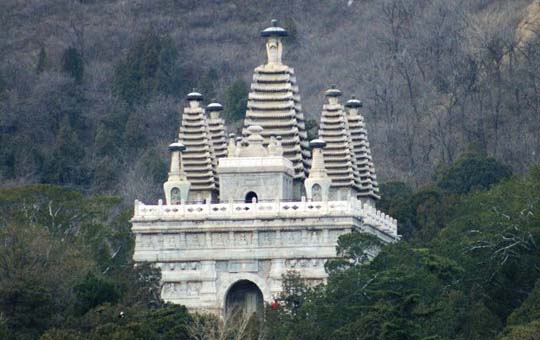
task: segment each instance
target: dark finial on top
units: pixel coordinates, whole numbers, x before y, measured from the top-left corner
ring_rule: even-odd
[[[187,100],[190,101],[202,101],[203,99],[203,97],[201,93],[197,92],[195,88],[193,88],[193,91],[187,95]]]
[[[315,139],[311,141],[310,142],[309,144],[312,149],[321,149],[325,147],[326,146],[326,142],[324,140],[320,139]]]
[[[208,104],[206,109],[211,112],[217,111],[221,111],[223,110],[223,106],[214,99],[211,100],[213,101],[209,104]]]
[[[336,85],[331,85],[330,89],[327,90],[325,94],[326,94],[327,97],[338,97],[342,95],[342,93],[338,88],[337,90]]]
[[[278,26],[278,22],[276,19],[272,19],[271,22],[271,26],[265,29],[261,32],[261,36],[264,37],[273,37],[271,36],[280,37],[284,37],[288,35],[288,31],[283,28]]]
[[[173,152],[178,151],[182,152],[183,151],[186,149],[185,145],[177,141],[175,142],[170,144],[169,147],[169,151]]]
[[[359,100],[355,97],[357,96],[352,96],[351,99],[346,102],[345,107],[350,108],[361,108],[363,105],[362,101]]]

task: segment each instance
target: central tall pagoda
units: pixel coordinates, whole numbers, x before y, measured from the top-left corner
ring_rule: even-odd
[[[294,69],[282,63],[283,47],[282,38],[287,36],[287,30],[277,26],[277,21],[273,20],[272,26],[262,31],[260,35],[266,39],[266,50],[267,58],[266,63],[255,68],[247,105],[243,134],[247,136],[247,128],[252,125],[258,125],[264,129],[262,135],[264,139],[264,144],[268,145],[272,136],[281,136],[284,156],[293,163],[295,188],[295,197],[300,198],[303,185],[302,181],[307,177],[310,161],[310,153],[308,147],[307,135],[304,116],[302,109],[298,86],[296,80]]]
[[[263,314],[265,303],[272,302],[282,291],[283,275],[291,271],[299,273],[304,280],[312,285],[324,283],[327,277],[325,261],[336,257],[336,244],[340,236],[352,232],[368,232],[387,243],[399,240],[396,220],[376,209],[375,204],[380,197],[364,118],[360,112],[361,102],[354,97],[343,105],[340,100],[342,93],[334,87],[326,91],[317,139],[308,142],[294,70],[282,63],[283,39],[288,33],[274,22],[260,34],[266,39],[266,63],[255,69],[241,137],[231,134],[226,138],[224,121],[220,116],[223,106],[215,101],[204,107],[202,94],[195,91],[188,93],[177,140],[170,145],[171,163],[167,181],[163,185],[165,199],[152,206],[136,200],[132,221],[135,244],[134,259],[136,263],[148,262],[161,269],[162,285],[161,297],[168,302],[186,305],[190,310],[210,312],[226,317],[237,312]]]

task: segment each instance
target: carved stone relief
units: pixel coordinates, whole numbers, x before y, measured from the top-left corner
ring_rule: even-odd
[[[172,298],[186,296],[199,296],[202,284],[200,281],[183,281],[181,282],[167,282],[163,284],[162,289],[162,296],[168,298]]]
[[[205,234],[203,233],[186,233],[186,244],[188,248],[200,248],[205,246]]]
[[[286,245],[297,245],[301,243],[302,235],[301,231],[282,231],[281,233],[282,243]]]
[[[325,260],[316,258],[308,259],[302,258],[304,259],[292,259],[286,260],[285,264],[286,268],[291,269],[313,268],[324,266]]]
[[[231,272],[258,272],[258,261],[256,260],[240,260],[234,261],[234,260],[228,262],[228,271]]]
[[[202,284],[200,281],[190,281],[188,282],[187,283],[187,295],[190,296],[198,296],[200,293],[201,288]]]
[[[308,230],[307,233],[307,239],[310,245],[311,244],[317,244],[321,243],[322,239],[322,232],[319,230]]]
[[[229,244],[229,235],[230,234],[221,232],[219,233],[212,233],[211,235],[212,245],[215,246],[225,246]]]
[[[259,232],[259,237],[258,235],[259,241],[259,245],[262,246],[269,246],[274,245],[276,238],[276,233],[271,231],[267,231],[263,232]]]
[[[234,235],[235,245],[238,246],[248,246],[252,244],[252,238],[253,234],[250,232],[236,232]]]
[[[191,261],[189,262],[174,262],[162,263],[158,263],[157,266],[163,270],[176,271],[181,271],[192,270],[192,271],[201,269],[201,263],[197,261]]]

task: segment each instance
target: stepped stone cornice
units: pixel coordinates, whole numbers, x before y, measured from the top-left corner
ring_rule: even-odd
[[[323,106],[319,131],[319,137],[327,142],[327,144],[323,152],[328,175],[332,180],[332,187],[336,188],[343,187],[349,187],[354,191],[360,190],[360,175],[357,163],[353,151],[353,146],[352,139],[343,105],[340,104],[339,99],[342,95],[341,91],[332,86],[326,93],[327,101]]]
[[[183,154],[184,168],[187,178],[191,184],[190,193],[202,199],[207,199],[216,194],[217,184],[215,180],[215,157],[212,137],[213,135],[209,128],[208,121],[205,116],[205,112],[201,105],[203,98],[201,94],[195,91],[187,95],[187,99],[189,106],[185,107],[182,117],[182,121],[178,137],[180,142],[187,147]]]
[[[371,152],[367,135],[367,131],[363,115],[359,114],[359,110],[362,106],[362,102],[354,97],[346,103],[347,111],[347,121],[352,139],[353,153],[357,163],[360,176],[359,181],[362,191],[359,196],[375,199],[380,199],[379,190],[374,165],[372,159]]]
[[[227,141],[225,135],[225,129],[224,120],[220,116],[220,112],[224,110],[222,105],[214,101],[207,106],[206,110],[209,116],[207,119],[208,133],[212,151],[213,154],[212,163],[214,174],[217,173],[218,160],[227,156]],[[214,178],[217,188],[219,188],[219,177],[215,176]]]

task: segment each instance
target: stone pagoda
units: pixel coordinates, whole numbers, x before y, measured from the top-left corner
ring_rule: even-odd
[[[271,26],[260,33],[266,40],[267,62],[255,69],[247,107],[242,136],[226,135],[224,122],[219,115],[224,107],[215,101],[203,108],[203,94],[194,91],[188,94],[177,141],[170,145],[171,163],[168,179],[163,185],[165,201],[152,206],[135,200],[132,231],[135,235],[134,261],[152,263],[162,271],[162,297],[165,301],[186,305],[190,310],[210,312],[225,316],[236,310],[262,315],[264,302],[271,302],[282,290],[283,275],[290,271],[297,271],[309,284],[323,283],[327,277],[324,267],[326,260],[336,257],[335,247],[339,236],[351,232],[367,232],[375,235],[385,242],[393,242],[399,239],[396,220],[377,210],[374,203],[380,198],[364,118],[360,112],[361,102],[354,98],[341,105],[341,91],[331,87],[327,92],[321,115],[318,138],[308,143],[300,98],[293,69],[282,63],[283,41],[288,32],[273,22]]]
[[[277,22],[273,19],[272,26],[262,31],[261,36],[266,38],[266,44],[267,60],[265,64],[255,68],[247,105],[246,116],[244,122],[244,136],[249,126],[254,125],[260,126],[264,129],[262,135],[267,145],[271,136],[281,136],[284,156],[293,162],[295,198],[300,199],[303,179],[307,177],[310,155],[308,149],[307,133],[297,84],[294,69],[282,63],[283,45],[282,38],[287,36],[287,30],[277,26]]]

